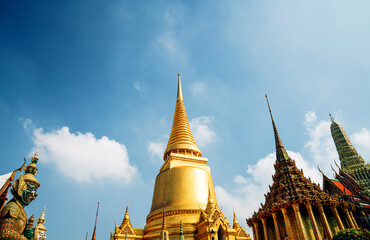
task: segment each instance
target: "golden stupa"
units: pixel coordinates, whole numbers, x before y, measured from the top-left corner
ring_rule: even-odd
[[[207,165],[208,159],[203,157],[193,137],[185,109],[182,92],[180,74],[178,74],[178,85],[176,106],[174,116],[171,133],[167,147],[164,153],[164,162],[156,178],[151,209],[147,217],[144,229],[137,228],[133,228],[129,219],[128,208],[126,208],[126,212],[121,225],[115,225],[115,231],[111,235],[111,240],[125,239],[129,240],[138,239],[180,239],[218,240],[244,240],[251,239],[249,235],[238,223],[234,213],[234,225],[232,227],[218,206],[212,178],[210,171],[210,167]]]

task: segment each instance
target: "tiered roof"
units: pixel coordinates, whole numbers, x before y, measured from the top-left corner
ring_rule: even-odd
[[[259,208],[258,212],[254,212],[254,215],[247,221],[253,221],[254,218],[266,217],[279,210],[283,207],[287,207],[295,203],[303,203],[310,202],[316,204],[321,203],[330,204],[334,204],[339,201],[336,197],[331,196],[320,189],[319,185],[314,183],[308,178],[304,177],[303,171],[297,168],[294,160],[291,159],[283,145],[279,135],[274,121],[269,103],[266,95],[267,102],[272,122],[274,132],[276,148],[276,161],[274,165],[275,173],[273,176],[273,182],[272,186],[269,186],[269,190],[267,194],[265,194],[265,203]]]

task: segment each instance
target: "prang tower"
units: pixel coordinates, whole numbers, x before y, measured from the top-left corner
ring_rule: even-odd
[[[351,143],[346,133],[340,124],[338,123],[330,116],[332,121],[330,128],[333,139],[336,146],[339,157],[342,170],[343,170],[352,176],[359,184],[362,187],[361,192],[369,197],[370,197],[370,164],[367,164],[363,158],[358,153]]]
[[[116,225],[114,234],[111,234],[111,240],[122,239],[128,240],[149,239],[172,240],[177,239],[222,240],[244,240],[251,239],[249,235],[239,224],[234,224],[232,228],[229,222],[218,207],[212,177],[210,171],[210,167],[207,165],[208,159],[204,158],[193,137],[185,109],[182,92],[180,74],[178,74],[178,84],[176,104],[171,133],[168,144],[163,156],[164,162],[156,178],[151,208],[146,220],[146,224],[144,229],[132,228],[129,218],[127,208],[125,216],[120,226]],[[234,214],[234,222],[237,222]]]

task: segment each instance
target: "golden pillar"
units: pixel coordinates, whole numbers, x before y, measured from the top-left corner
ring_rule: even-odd
[[[276,239],[279,240],[281,240],[280,235],[279,228],[277,220],[277,213],[275,212],[272,213],[275,229]]]
[[[351,227],[352,228],[356,228],[351,217],[349,213],[348,208],[344,208],[344,212],[349,223]]]
[[[353,215],[352,211],[350,211],[350,215],[352,218],[353,222],[357,229],[359,229],[359,227]]]
[[[321,219],[327,234],[330,240],[333,236],[328,222],[322,205],[320,204],[318,204],[318,208],[320,215]]]
[[[253,224],[255,229],[254,234],[254,239],[259,240],[260,240],[259,235],[258,222],[254,222]]]
[[[310,218],[312,223],[315,236],[317,240],[321,240],[321,236],[319,231],[318,226],[313,213],[312,208],[310,203],[306,203],[305,205]]]
[[[267,240],[268,240],[268,236],[267,227],[266,218],[261,218],[263,226],[264,235],[264,239]]]
[[[287,210],[285,208],[281,208],[281,212],[282,211],[285,224],[286,228],[286,231],[289,236],[290,239],[293,239],[292,227],[290,223],[289,216],[287,214]]]
[[[299,209],[299,204],[292,204],[295,215],[297,223],[302,239],[306,240],[307,238],[305,233],[304,226],[303,224],[301,215]]]
[[[337,222],[340,229],[341,230],[345,229],[344,228],[344,226],[341,220],[337,210],[336,206],[331,206],[331,209],[335,217]]]

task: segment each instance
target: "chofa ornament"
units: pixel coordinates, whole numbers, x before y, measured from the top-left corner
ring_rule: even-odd
[[[13,187],[11,191],[13,197],[3,208],[0,213],[0,240],[29,240],[33,239],[34,235],[34,230],[30,227],[26,227],[27,223],[27,216],[24,210],[24,207],[30,204],[37,196],[37,190],[40,185],[40,183],[36,180],[35,176],[37,172],[38,152],[31,158],[31,162],[28,166],[24,167],[25,174],[20,176],[17,180],[14,181]],[[31,216],[29,223],[34,221]]]

